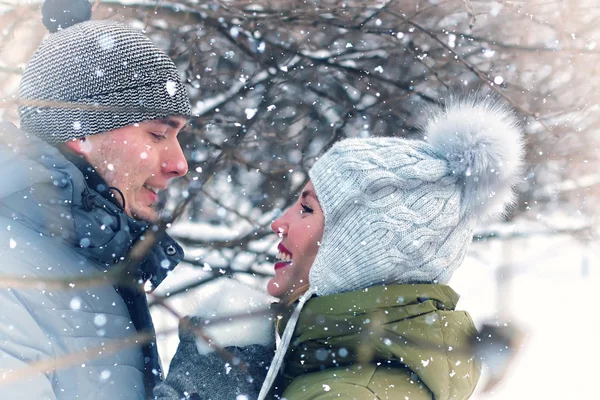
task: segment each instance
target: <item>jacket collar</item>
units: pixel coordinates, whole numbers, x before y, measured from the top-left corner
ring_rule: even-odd
[[[105,264],[115,263],[124,259],[135,241],[144,239],[144,233],[150,229],[157,230],[156,226],[143,221],[135,220],[127,215],[124,210],[124,198],[117,197],[111,187],[102,178],[92,165],[77,155],[62,152],[63,156],[79,169],[83,176],[86,186],[81,196],[83,209],[89,211],[89,216],[93,216],[97,208],[102,220],[107,220],[108,214],[118,220],[118,228],[112,230],[115,246],[106,245],[93,247],[80,247],[78,251],[93,259]],[[154,289],[166,278],[168,273],[183,259],[183,249],[167,234],[163,232],[157,239],[155,244],[148,253],[137,268],[137,275],[133,277],[135,280],[150,281]],[[86,227],[98,226],[98,223],[86,224]],[[81,215],[80,219],[87,220],[86,215]],[[118,253],[113,252],[115,247],[119,249]],[[96,218],[95,222],[102,222]]]
[[[61,153],[65,158],[76,166],[82,174],[87,186],[102,197],[110,201],[123,210],[124,206],[114,194],[109,186],[91,164],[88,163],[82,156],[61,150]]]

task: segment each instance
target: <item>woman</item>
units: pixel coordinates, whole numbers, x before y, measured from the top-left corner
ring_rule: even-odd
[[[498,103],[488,99],[472,98],[450,103],[431,115],[424,127],[426,141],[389,138],[347,139],[336,144],[315,163],[309,173],[311,179],[293,206],[271,226],[281,238],[274,276],[266,287],[270,294],[297,305],[290,317],[279,320],[277,328],[282,338],[257,398],[275,397],[289,399],[466,399],[472,394],[480,374],[480,366],[469,345],[477,332],[468,314],[454,309],[459,296],[446,284],[466,255],[476,224],[502,213],[513,200],[513,187],[521,170],[523,151],[522,138],[514,114]],[[238,395],[255,398],[258,385],[240,388]],[[205,390],[199,398],[229,398],[215,395],[204,381]],[[254,381],[260,377],[263,368],[251,362],[257,368],[252,374]]]

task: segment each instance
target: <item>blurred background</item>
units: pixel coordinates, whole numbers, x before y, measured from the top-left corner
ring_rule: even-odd
[[[190,174],[173,185],[162,201],[166,216],[185,200],[190,204],[170,228],[170,233],[186,247],[186,259],[155,292],[181,316],[212,308],[218,311],[228,300],[233,279],[264,294],[279,238],[270,231],[271,220],[294,201],[315,158],[337,140],[348,137],[385,136],[419,137],[418,124],[424,106],[444,100],[448,91],[479,91],[495,93],[513,106],[523,122],[527,144],[527,172],[518,188],[519,202],[503,222],[478,228],[471,252],[450,283],[462,296],[459,307],[470,312],[477,325],[510,326],[518,328],[511,343],[516,350],[500,383],[484,393],[484,386],[494,374],[492,353],[475,399],[593,398],[600,347],[597,337],[600,318],[594,304],[600,285],[597,204],[600,199],[599,140],[600,5],[594,0],[474,1],[470,0],[346,1],[331,0],[227,1],[103,1],[95,2],[93,18],[121,20],[143,31],[175,60],[191,96],[194,116],[181,139],[188,158]],[[4,0],[0,2],[0,118],[18,123],[16,108],[19,80],[25,65],[46,34],[40,15],[41,1]],[[151,298],[153,313],[159,335],[159,347],[165,368],[177,347],[177,319]],[[269,303],[266,295],[250,305]]]

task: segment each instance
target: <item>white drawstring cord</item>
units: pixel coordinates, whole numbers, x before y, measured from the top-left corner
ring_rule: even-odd
[[[281,367],[295,329],[301,311],[308,298],[309,300],[316,291],[311,288],[309,288],[307,292],[299,299],[299,302],[294,311],[287,324],[281,339],[280,344],[276,351],[268,372],[258,397],[258,400],[264,400],[269,392],[274,382]]]

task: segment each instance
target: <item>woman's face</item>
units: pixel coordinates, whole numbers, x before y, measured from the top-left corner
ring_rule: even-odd
[[[309,181],[303,190],[296,203],[271,225],[273,231],[278,234],[282,239],[278,247],[279,252],[274,266],[276,275],[267,283],[267,290],[270,295],[280,298],[291,295],[295,290],[304,286],[308,283],[308,275],[318,251],[323,234],[324,224],[324,216],[311,181]]]

